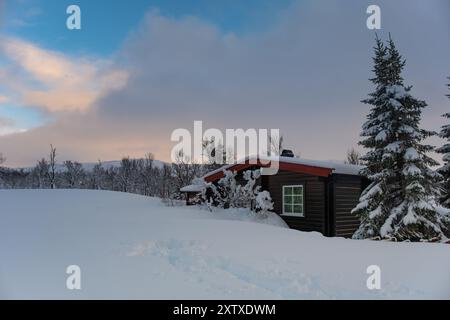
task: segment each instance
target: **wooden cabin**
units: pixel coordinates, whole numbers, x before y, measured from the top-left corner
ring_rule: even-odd
[[[250,159],[235,164],[227,165],[204,176],[204,180],[208,182],[216,182],[223,177],[223,170],[238,172],[237,179],[246,170],[261,168],[263,173],[258,182],[263,189],[270,192],[274,205],[274,212],[280,215],[290,228],[305,231],[316,231],[328,236],[351,237],[359,225],[359,219],[350,212],[357,204],[361,193],[368,184],[367,179],[360,175],[361,166],[335,163],[331,162],[307,160],[298,158],[281,156],[276,158],[278,166],[278,172],[273,175],[263,175],[267,167],[267,160],[264,165],[260,160]],[[196,192],[195,188],[185,188],[186,192],[193,194]]]

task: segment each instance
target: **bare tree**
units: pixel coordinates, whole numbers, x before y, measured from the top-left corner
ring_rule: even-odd
[[[130,159],[130,157],[124,157],[121,161],[120,166],[118,169],[117,178],[122,192],[128,192],[135,193],[136,191],[138,179],[139,160],[134,159]]]
[[[173,173],[172,168],[169,164],[164,164],[162,169],[161,170],[160,179],[161,182],[159,188],[159,196],[164,199],[169,199],[171,196],[174,187],[171,183],[172,177],[173,179]]]
[[[154,154],[150,152],[146,154],[145,155],[145,160],[147,165],[151,167],[152,167],[154,160]]]
[[[144,160],[142,162],[142,168],[139,169],[140,175],[140,179],[142,191],[143,194],[149,196],[153,196],[155,193],[157,183],[155,178],[156,174],[154,166],[154,155],[151,153],[147,153]]]
[[[347,151],[347,158],[345,162],[345,163],[355,165],[360,165],[362,164],[361,157],[360,153],[353,148],[352,148]]]
[[[178,191],[182,187],[190,184],[194,178],[198,177],[201,172],[199,164],[195,163],[188,157],[184,154],[181,149],[176,156],[175,162],[172,166],[174,176],[177,189]]]
[[[48,186],[49,176],[49,165],[46,159],[42,158],[37,164],[35,168],[33,170],[32,175],[36,177],[37,181],[37,185],[40,189],[49,187]]]
[[[121,161],[118,174],[119,183],[121,188],[121,191],[126,192],[130,191],[129,190],[130,181],[131,175],[131,162],[129,157],[123,157]]]
[[[55,190],[56,186],[56,147],[55,149],[51,143],[50,147],[49,160],[48,164],[49,166],[49,176],[50,188]]]
[[[222,141],[216,141],[214,137],[205,138],[202,143],[202,162],[207,166],[209,170],[213,170],[218,168],[227,163],[227,153]]]
[[[280,155],[284,147],[284,138],[281,134],[281,136],[277,136],[273,137],[272,136],[268,136],[269,147],[268,154],[276,155]]]
[[[109,190],[117,191],[117,186],[119,183],[117,182],[118,170],[119,172],[118,168],[114,167],[110,167],[110,168],[105,169],[104,173],[105,175],[105,179],[106,189]]]
[[[106,173],[105,169],[104,169],[101,161],[99,160],[97,164],[94,166],[90,175],[89,187],[96,190],[100,190],[104,188]]]
[[[4,170],[0,167],[0,187],[2,187],[4,183],[3,184],[4,176],[6,176],[6,172],[4,172]],[[2,153],[0,153],[0,166],[5,162],[5,159]]]
[[[73,162],[68,160],[64,162],[64,166],[66,170],[63,174],[63,177],[69,187],[72,188],[78,187],[82,185],[83,184],[84,170],[82,164],[78,162]]]

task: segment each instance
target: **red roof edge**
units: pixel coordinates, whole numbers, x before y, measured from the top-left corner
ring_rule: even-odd
[[[278,166],[279,170],[287,171],[292,172],[310,174],[316,176],[327,177],[332,174],[332,168],[327,168],[321,167],[302,164],[290,163],[280,161],[282,162],[278,162]],[[239,172],[244,170],[253,166],[262,167],[271,167],[271,165],[274,161],[269,164],[265,163],[261,163],[258,159],[258,162],[256,163],[245,161],[247,162],[232,165],[225,169],[226,170],[234,172]],[[203,179],[207,182],[214,182],[224,177],[223,171],[215,172],[210,175],[206,175]],[[273,164],[276,165],[276,163]]]

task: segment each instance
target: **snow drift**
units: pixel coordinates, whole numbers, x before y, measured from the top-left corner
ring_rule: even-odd
[[[326,238],[317,233],[306,233],[288,229],[278,217],[272,216],[263,224],[244,210],[226,211],[212,213],[193,207],[166,207],[157,199],[116,192],[69,190],[0,190],[0,298],[40,298],[79,299],[83,298],[192,299],[218,298],[281,299],[333,299],[354,298],[359,299],[398,298],[412,299],[421,298],[450,298],[450,245],[430,243],[394,243],[350,240],[339,238]],[[77,264],[81,269],[81,290],[67,290],[66,285],[66,267]],[[368,265],[378,265],[381,269],[381,290],[369,290],[365,284],[369,276],[366,272]]]

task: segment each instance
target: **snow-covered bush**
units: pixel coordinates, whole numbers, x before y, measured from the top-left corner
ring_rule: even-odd
[[[257,181],[261,175],[260,170],[250,170],[243,172],[243,178],[245,183],[239,183],[236,179],[237,173],[227,170],[223,170],[224,176],[216,184],[196,181],[196,184],[202,184],[202,191],[199,196],[201,203],[212,211],[212,207],[227,208],[247,208],[254,212],[262,217],[267,217],[269,211],[273,209],[273,204],[269,191],[261,191],[261,186],[257,185]]]
[[[269,192],[267,191],[262,191],[256,194],[256,204],[255,208],[257,213],[258,213],[262,216],[267,216],[270,211],[273,210],[273,202]]]

